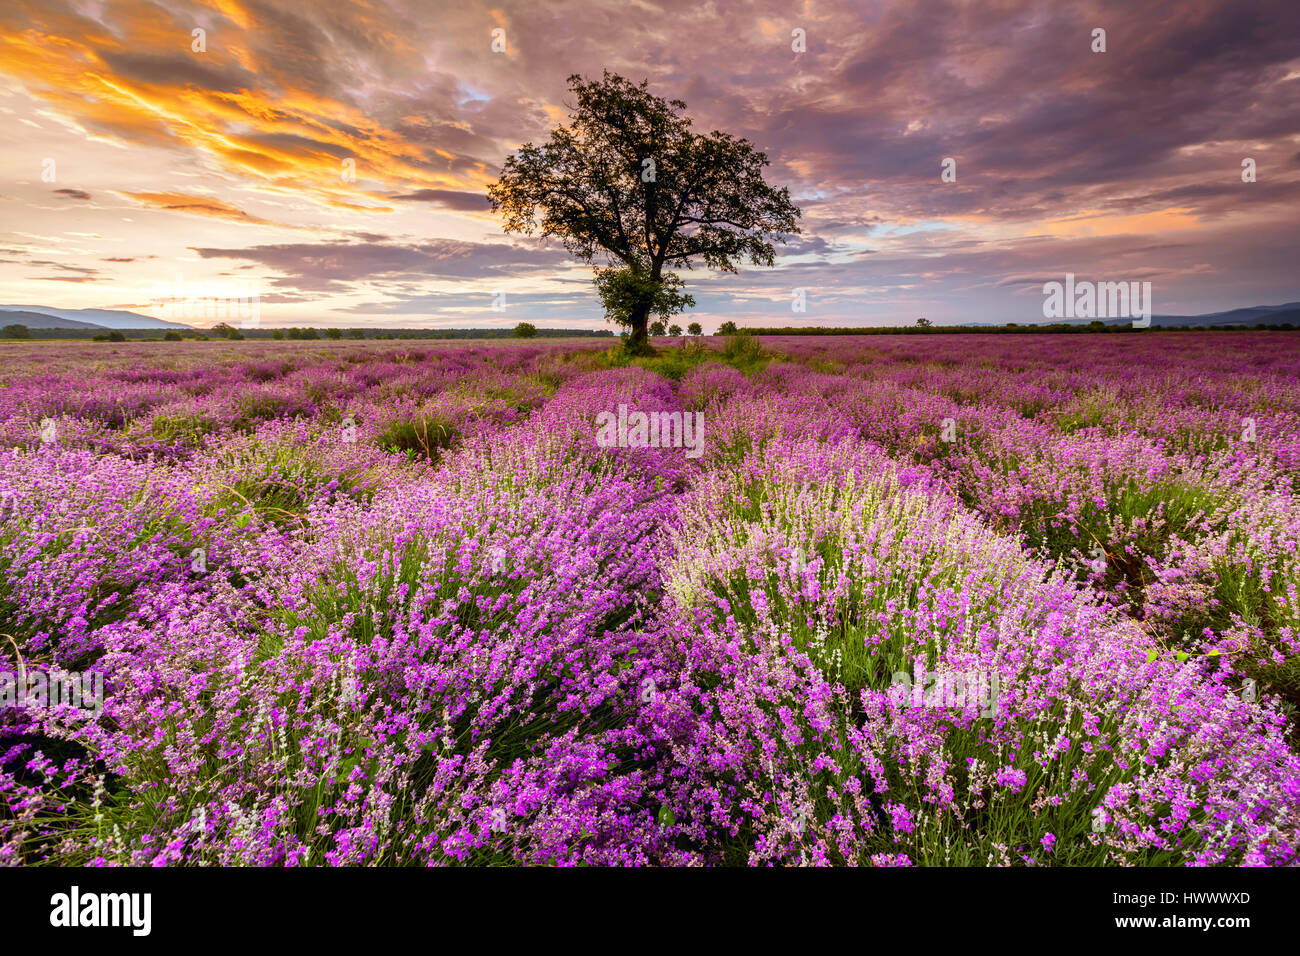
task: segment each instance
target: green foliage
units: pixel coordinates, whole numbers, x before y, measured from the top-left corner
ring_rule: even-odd
[[[26,325],[20,324],[9,324],[0,329],[0,337],[11,339],[27,339],[31,338],[30,331]]]
[[[676,274],[667,274],[657,281],[646,273],[629,267],[610,267],[597,270],[593,281],[604,306],[607,320],[633,329],[637,315],[643,317],[649,314],[665,316],[676,314],[696,304],[692,296],[679,291],[683,283]]]
[[[515,327],[513,333],[514,337],[519,338],[531,338],[536,337],[537,333],[536,326],[528,322],[520,322]]]

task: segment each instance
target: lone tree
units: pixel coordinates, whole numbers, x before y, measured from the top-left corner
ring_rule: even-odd
[[[748,141],[717,130],[705,135],[693,131],[682,100],[664,100],[648,92],[648,80],[638,85],[607,71],[600,81],[571,75],[567,82],[577,101],[569,125],[555,128],[546,144],[526,144],[506,160],[500,180],[487,189],[493,210],[504,214],[504,230],[558,238],[570,253],[587,264],[601,257],[594,280],[609,319],[628,327],[630,349],[645,349],[649,315],[668,318],[695,304],[672,269],[691,268],[694,259],[720,271],[735,272],[740,261],[773,266],[776,242],[801,231],[795,223],[801,212],[790,202],[788,188],[773,189],[762,177],[769,160]]]

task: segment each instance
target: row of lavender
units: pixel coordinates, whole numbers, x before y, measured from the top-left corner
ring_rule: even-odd
[[[630,368],[583,345],[406,348],[385,344],[78,347],[46,344],[7,349],[0,413],[0,640],[10,672],[90,672],[103,679],[102,707],[13,705],[0,710],[0,860],[12,863],[1100,864],[1294,863],[1300,835],[1300,764],[1294,738],[1300,620],[1300,352],[1289,335],[770,340],[762,358],[694,346]],[[672,447],[605,447],[595,423],[617,407],[700,414],[703,455]]]

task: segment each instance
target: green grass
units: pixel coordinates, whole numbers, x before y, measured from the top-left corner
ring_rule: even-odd
[[[395,419],[387,424],[377,437],[378,445],[391,452],[416,454],[436,462],[444,450],[454,447],[460,437],[453,423],[449,420],[432,413],[419,413],[413,416]]]
[[[640,367],[673,381],[680,381],[689,371],[706,362],[717,362],[733,366],[743,373],[751,375],[765,367],[772,359],[761,348],[757,337],[747,333],[727,337],[722,350],[717,350],[700,341],[688,340],[678,347],[650,348],[649,354],[632,354],[621,344],[597,355],[595,366],[605,369],[612,368]]]

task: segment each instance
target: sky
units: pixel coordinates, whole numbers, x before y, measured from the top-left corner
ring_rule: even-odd
[[[743,135],[769,156],[768,182],[789,188],[804,232],[779,249],[776,265],[721,275],[701,266],[682,274],[697,306],[678,321],[749,326],[944,324],[1042,320],[1046,281],[1150,281],[1155,314],[1191,314],[1300,300],[1300,14],[1296,0],[1178,0],[1174,2],[652,2],[628,0],[528,3],[241,0],[151,3],[138,0],[4,0],[0,27],[0,303],[129,310],[162,316],[173,294],[257,296],[261,324],[399,328],[490,327],[529,321],[541,327],[607,328],[588,267],[573,261],[558,244],[503,232],[484,195],[506,158],[524,142],[540,143],[568,114],[566,76],[612,71],[686,103],[695,128]]]

